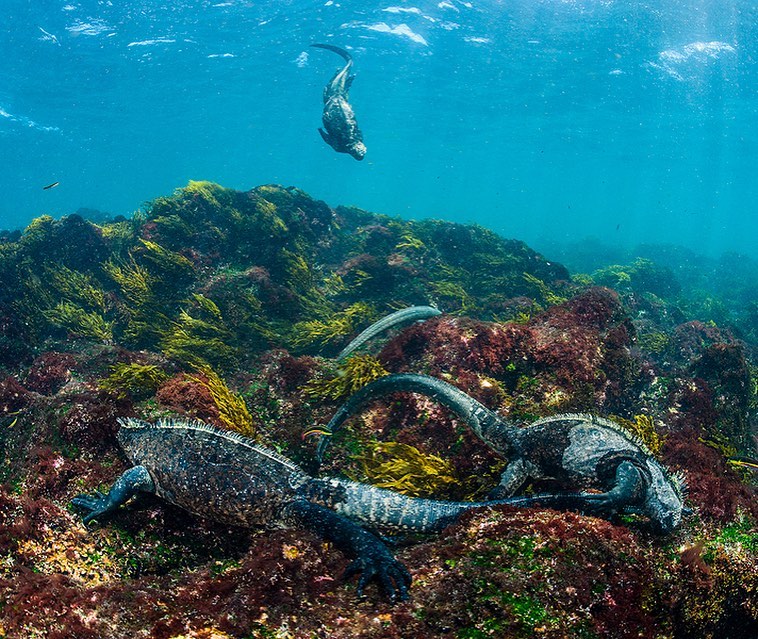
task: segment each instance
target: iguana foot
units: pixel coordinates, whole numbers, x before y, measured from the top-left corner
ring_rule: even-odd
[[[362,596],[364,587],[372,580],[376,580],[392,601],[407,599],[412,578],[405,566],[395,559],[389,550],[380,539],[347,518],[320,505],[306,501],[297,500],[286,505],[280,515],[280,521],[289,526],[302,526],[333,542],[344,551],[355,557],[345,571],[344,578],[348,579],[360,572],[357,591]]]
[[[99,518],[104,515],[116,509],[110,503],[108,496],[98,491],[91,495],[83,494],[78,495],[72,499],[71,504],[77,508],[88,513],[83,518],[83,522],[86,524],[95,519]]]
[[[104,515],[111,513],[139,492],[149,492],[153,490],[154,484],[146,468],[142,466],[136,466],[129,469],[118,478],[111,489],[107,494],[97,491],[90,495],[80,494],[73,498],[71,503],[75,507],[87,512],[83,519],[85,524]]]
[[[365,586],[372,580],[376,579],[382,589],[392,602],[399,601],[404,601],[408,599],[408,589],[412,581],[412,577],[404,565],[387,552],[376,552],[368,551],[353,561],[345,570],[343,578],[347,580],[353,576],[360,573],[357,588],[357,594],[362,597]]]
[[[619,504],[612,499],[608,493],[580,493],[579,497],[582,501],[580,509],[586,514],[608,518],[616,514],[619,510]]]

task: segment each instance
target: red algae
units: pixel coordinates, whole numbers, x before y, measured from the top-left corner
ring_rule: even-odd
[[[0,637],[217,639],[351,637],[440,639],[607,637],[752,639],[758,632],[758,506],[754,478],[729,458],[755,455],[755,347],[750,332],[694,320],[675,297],[680,289],[649,264],[638,264],[631,290],[572,284],[567,271],[519,242],[504,240],[484,229],[435,221],[405,221],[314,201],[300,190],[269,185],[242,194],[207,182],[193,182],[128,224],[95,226],[74,215],[59,221],[44,217],[0,254],[0,377],[0,556]],[[373,582],[362,599],[340,577],[349,559],[307,531],[242,530],[203,520],[150,496],[137,497],[109,520],[85,526],[68,505],[77,493],[103,489],[128,466],[116,445],[117,417],[183,415],[219,424],[219,410],[191,362],[220,348],[232,352],[218,362],[253,416],[259,441],[280,450],[305,468],[315,468],[311,448],[300,441],[303,430],[329,420],[338,403],[306,397],[303,386],[335,369],[330,357],[350,338],[345,334],[322,345],[302,346],[293,327],[299,322],[326,322],[356,303],[369,304],[378,315],[413,304],[439,304],[442,315],[397,331],[380,350],[379,361],[390,372],[418,372],[443,378],[518,425],[567,410],[625,417],[644,415],[663,440],[662,461],[688,477],[692,515],[669,537],[654,537],[643,518],[620,514],[609,521],[569,512],[501,507],[472,510],[437,536],[402,541],[392,550],[415,577],[408,601],[390,605]],[[405,392],[376,402],[335,436],[324,473],[358,473],[363,446],[376,440],[401,442],[448,460],[461,482],[439,498],[484,498],[505,464],[446,409],[423,397]],[[172,378],[125,399],[97,389],[115,363],[152,363]],[[76,317],[108,327],[107,339],[80,338],[74,343],[45,318],[62,301],[79,305]],[[89,283],[87,300],[55,287],[50,274],[65,266],[70,280]],[[160,349],[180,330],[187,331],[186,348],[174,359]]]
[[[694,430],[690,429],[668,435],[664,449],[664,459],[674,467],[686,469],[689,498],[697,506],[699,515],[713,521],[724,523],[732,520],[739,510],[748,512],[758,521],[758,503],[754,489],[744,483],[734,470],[730,468],[723,454],[707,444]]]
[[[26,387],[33,391],[47,395],[55,395],[65,383],[69,381],[76,364],[76,359],[69,353],[47,352],[36,358],[29,368],[25,381]]]
[[[158,389],[155,397],[160,404],[180,414],[212,421],[216,424],[219,420],[219,412],[208,387],[185,373],[181,373],[174,376],[162,384]],[[202,377],[202,374],[197,374],[197,377]]]

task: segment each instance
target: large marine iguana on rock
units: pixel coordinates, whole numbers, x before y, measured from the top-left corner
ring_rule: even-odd
[[[336,72],[324,89],[323,94],[324,109],[322,115],[324,129],[318,128],[319,132],[324,141],[336,151],[349,154],[357,160],[362,160],[366,153],[366,148],[352,108],[348,101],[348,93],[355,76],[351,74],[352,64],[352,56],[342,48],[327,44],[313,44],[310,46],[331,51],[343,57],[346,63],[344,67]]]
[[[406,568],[396,560],[381,539],[355,522],[383,531],[437,532],[441,530],[462,513],[473,508],[511,502],[521,506],[521,499],[482,503],[448,502],[414,498],[367,485],[337,478],[313,478],[288,459],[256,444],[246,437],[196,421],[163,419],[155,424],[131,418],[121,418],[118,441],[133,465],[117,479],[108,493],[80,494],[71,501],[73,505],[86,512],[84,523],[110,514],[139,492],[152,493],[195,514],[225,523],[244,526],[295,527],[308,529],[330,541],[355,558],[346,571],[346,576],[361,573],[358,584],[359,595],[370,579],[376,579],[391,599],[405,599],[412,578]]]
[[[313,427],[303,435],[330,435],[348,418],[371,401],[394,392],[413,392],[427,396],[447,407],[465,421],[482,441],[509,461],[498,486],[489,496],[494,499],[509,498],[530,479],[556,479],[566,488],[597,489],[598,493],[566,493],[507,500],[514,505],[539,505],[577,510],[606,517],[621,511],[646,515],[659,532],[668,533],[677,528],[684,511],[684,480],[660,464],[640,440],[613,421],[586,414],[561,414],[541,419],[523,428],[507,421],[459,389],[441,380],[429,376],[413,374],[395,374],[378,379],[359,390],[337,412],[326,427]],[[322,436],[317,450],[320,459],[329,439]]]

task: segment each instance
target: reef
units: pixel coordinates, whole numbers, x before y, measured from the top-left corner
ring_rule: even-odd
[[[496,637],[755,637],[758,633],[758,506],[755,466],[758,401],[758,327],[748,288],[726,292],[724,300],[689,295],[681,274],[648,258],[577,275],[518,241],[504,239],[482,227],[432,220],[408,221],[317,201],[298,189],[267,185],[242,193],[207,182],[193,182],[130,217],[95,223],[76,215],[35,219],[22,233],[0,234],[0,547],[0,637],[95,638],[439,637],[453,639]],[[138,499],[103,526],[84,527],[69,505],[73,495],[105,487],[127,467],[115,441],[116,417],[191,416],[243,433],[313,470],[314,447],[300,435],[315,424],[325,424],[346,396],[379,376],[403,371],[443,378],[517,424],[562,412],[590,412],[612,418],[635,432],[664,463],[687,476],[692,514],[672,536],[656,537],[631,515],[609,521],[567,512],[501,507],[468,513],[438,536],[399,541],[395,554],[414,574],[410,600],[393,606],[374,595],[357,600],[354,587],[333,579],[348,563],[338,551],[301,532],[234,529],[196,518],[153,497]],[[423,496],[451,499],[484,499],[506,464],[445,409],[416,394],[398,400],[377,402],[337,433],[321,470]],[[402,307],[434,305],[444,314],[393,332],[385,342],[338,364],[334,358],[348,342],[377,318]]]

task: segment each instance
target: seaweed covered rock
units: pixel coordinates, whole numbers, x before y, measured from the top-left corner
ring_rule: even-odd
[[[434,221],[408,222],[347,208],[332,209],[295,188],[264,186],[242,193],[209,182],[192,182],[172,195],[156,199],[145,212],[128,221],[113,221],[95,225],[74,215],[57,222],[51,218],[36,219],[17,240],[5,240],[0,249],[0,275],[14,286],[0,292],[0,320],[9,324],[0,347],[5,363],[47,338],[62,340],[73,337],[159,351],[184,363],[239,367],[241,353],[293,345],[293,325],[305,321],[328,321],[357,301],[383,311],[391,305],[438,301],[449,311],[499,312],[512,297],[536,292],[543,306],[561,299],[559,291],[567,288],[568,273],[519,242],[504,240],[484,229]],[[14,325],[22,327],[20,342],[10,338]],[[312,348],[313,344],[300,340],[298,347]],[[464,254],[471,256],[465,264],[459,257]]]
[[[751,399],[751,373],[742,344],[733,344],[717,343],[705,349],[703,353],[693,365],[693,372],[696,377],[703,379],[708,383],[714,398],[714,408],[718,416],[716,426],[717,431],[739,451],[745,453],[749,452],[753,447],[749,417],[749,411]]]
[[[58,424],[58,429],[63,440],[70,445],[97,452],[109,448],[115,448],[116,444],[115,436],[118,430],[117,417],[130,414],[133,410],[131,401],[124,398],[120,399],[106,393],[83,392],[66,396],[65,401]]]
[[[72,371],[76,363],[75,359],[70,353],[45,352],[35,359],[30,366],[27,373],[25,383],[29,389],[46,395],[55,395],[65,383],[71,379]]]
[[[127,220],[91,222],[76,216],[37,219],[22,233],[0,235],[0,442],[5,460],[0,474],[0,634],[10,637],[330,637],[660,637],[753,637],[758,624],[757,503],[751,460],[755,454],[756,350],[746,323],[720,323],[715,300],[708,318],[692,311],[678,273],[645,260],[571,280],[567,270],[516,240],[506,240],[481,227],[433,220],[408,221],[317,201],[296,188],[266,185],[242,193],[208,182],[192,182]],[[654,538],[630,515],[609,521],[546,510],[485,509],[466,516],[439,536],[397,550],[415,577],[411,600],[392,607],[372,597],[356,601],[355,590],[332,579],[346,563],[343,556],[302,531],[244,531],[205,521],[152,498],[137,499],[103,528],[85,529],[67,506],[74,494],[110,483],[125,467],[114,439],[116,417],[132,415],[147,420],[185,413],[249,435],[313,470],[313,449],[300,440],[304,429],[327,422],[346,394],[383,372],[423,372],[446,380],[519,424],[564,411],[587,411],[612,417],[649,442],[668,465],[688,476],[694,513],[671,538]],[[420,395],[403,394],[372,406],[335,436],[326,471],[438,498],[484,498],[506,464],[445,409]],[[444,314],[396,332],[347,365],[331,359],[367,325],[399,307],[435,304]]]
[[[73,270],[82,271],[97,267],[106,257],[109,250],[101,228],[73,213],[58,220],[45,216],[35,219],[26,229],[18,241],[25,255],[34,255],[38,260],[59,266],[64,266]]]
[[[629,352],[635,333],[615,293],[607,289],[592,288],[523,322],[485,324],[451,318],[440,318],[409,329],[383,350],[381,357],[388,367],[398,371],[425,370],[434,375],[458,376],[459,371],[467,371],[496,380],[506,393],[520,396],[558,410],[600,410],[606,412],[629,412],[630,399],[634,397],[642,374],[639,361]],[[476,394],[478,389],[464,388]]]
[[[23,322],[8,308],[3,308],[2,300],[0,300],[0,363],[5,367],[9,367],[26,361],[31,357],[32,351],[30,343],[26,339],[26,332],[24,329]]]
[[[637,294],[650,293],[659,297],[669,298],[681,291],[681,285],[670,268],[660,265],[649,259],[643,258],[637,258],[631,265],[613,265],[602,268],[592,274],[593,280],[599,284],[623,291],[632,291]]]
[[[0,413],[4,416],[13,415],[17,414],[20,410],[28,406],[32,399],[31,393],[12,376],[9,376],[4,379],[0,380],[0,399],[2,412]]]

